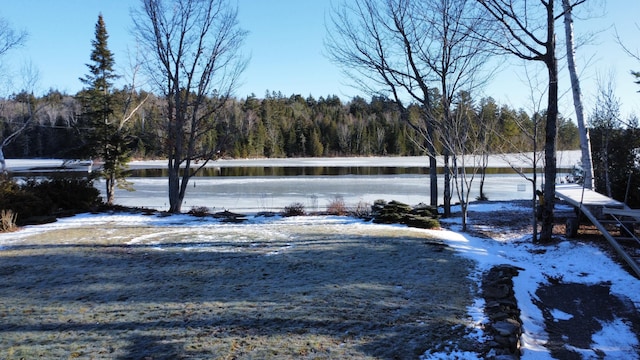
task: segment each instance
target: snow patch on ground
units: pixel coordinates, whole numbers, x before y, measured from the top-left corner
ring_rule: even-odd
[[[537,299],[535,293],[540,285],[547,284],[550,278],[557,278],[566,283],[596,284],[607,283],[611,285],[611,293],[623,295],[631,300],[636,308],[640,308],[640,282],[599,248],[592,245],[575,241],[563,241],[554,245],[535,245],[521,236],[499,240],[476,237],[458,231],[442,230],[437,236],[450,246],[456,249],[458,253],[475,261],[477,274],[471,276],[480,284],[481,274],[496,265],[507,264],[524,269],[514,279],[514,290],[521,312],[521,318],[523,322],[522,347],[522,359],[553,359],[544,346],[548,341],[543,314],[535,303]],[[630,353],[638,353],[638,338],[630,329],[618,321],[603,327],[602,332],[594,335],[592,348],[601,351],[607,359],[629,359]],[[479,203],[471,205],[470,210],[477,211],[491,211],[504,210],[530,212],[530,208],[523,208],[513,204],[495,203]],[[447,358],[474,359],[478,358],[449,353]],[[452,222],[446,220],[451,229],[458,230],[459,218]],[[435,354],[424,359],[446,359],[446,354]],[[581,351],[585,359],[596,358],[595,353],[590,350],[590,354]],[[571,315],[567,314],[562,315],[559,310],[554,312],[560,319]],[[478,311],[470,310],[470,316],[475,319]]]
[[[549,278],[561,278],[563,282],[589,284],[610,283],[611,293],[623,295],[633,303],[636,308],[640,308],[640,282],[596,246],[575,241],[565,241],[545,246],[534,244],[519,237],[499,241],[450,230],[416,230],[440,239],[463,256],[476,261],[476,272],[470,276],[479,283],[482,273],[499,264],[508,264],[524,269],[513,279],[515,293],[521,312],[523,324],[522,345],[522,359],[553,359],[544,345],[548,340],[543,315],[536,303],[536,291],[541,285],[548,284]],[[287,236],[282,234],[277,235],[277,226],[282,225],[304,225],[349,227],[353,232],[362,227],[392,230],[392,225],[378,225],[351,218],[330,216],[318,217],[256,217],[243,224],[226,224],[210,219],[205,220],[186,215],[163,216],[119,213],[115,214],[83,214],[63,219],[51,224],[26,227],[17,232],[0,234],[0,250],[5,246],[14,245],[31,234],[67,228],[109,225],[116,226],[143,226],[168,227],[167,232],[172,232],[171,227],[217,227],[222,232],[227,227],[243,226],[244,231],[274,231],[274,236]],[[627,324],[617,319],[611,322],[602,323],[602,330],[593,335],[592,350],[578,350],[585,358],[628,359],[638,352],[639,340]],[[483,341],[482,325],[487,322],[483,312],[484,300],[478,299],[469,307],[470,327],[474,329],[469,336]],[[424,354],[423,359],[478,359],[478,354],[457,351],[453,347],[448,353]],[[472,206],[473,211],[493,211],[498,208],[525,212],[529,210],[512,205],[486,203]],[[553,309],[553,316],[557,319],[569,319],[572,315]],[[154,240],[142,235],[131,242],[146,242]],[[456,229],[455,223],[448,223],[451,228]],[[603,355],[597,355],[594,350]]]

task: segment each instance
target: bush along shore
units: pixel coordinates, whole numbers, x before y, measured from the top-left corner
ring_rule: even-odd
[[[376,223],[385,224],[403,224],[411,227],[427,229],[440,228],[439,220],[440,216],[436,207],[423,204],[412,206],[394,200],[387,202],[384,200],[376,200],[373,205],[359,204],[352,209],[348,209],[342,200],[338,199],[329,204],[326,212],[319,214],[320,215],[352,216]],[[248,215],[232,212],[227,210],[210,214],[207,208],[199,207],[190,210],[188,213],[194,216],[202,217],[211,216],[219,219],[224,222],[242,222],[248,219]],[[287,217],[295,216],[314,215],[306,212],[303,204],[299,203],[293,203],[282,210],[280,215]],[[255,215],[258,216],[272,216],[276,213],[266,212],[262,212]]]
[[[12,231],[18,226],[42,224],[56,221],[56,218],[92,211],[98,211],[103,204],[101,199],[99,190],[95,188],[92,179],[64,178],[38,179],[29,179],[22,185],[9,178],[1,178],[0,183],[0,210],[2,210],[2,231]]]

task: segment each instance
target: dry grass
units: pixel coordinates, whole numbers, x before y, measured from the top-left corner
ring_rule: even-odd
[[[17,214],[10,210],[4,210],[4,209],[0,211],[0,232],[11,232],[16,230],[17,228],[16,226]]]
[[[327,206],[327,213],[333,215],[343,216],[347,214],[348,212],[346,204],[343,197],[339,196],[336,196],[335,198],[331,200]]]
[[[470,305],[475,291],[467,277],[471,264],[434,239],[425,238],[423,234],[397,228],[371,233],[328,230],[320,226],[293,226],[285,231],[288,236],[274,236],[272,229],[244,231],[241,224],[224,233],[192,228],[112,227],[59,230],[32,236],[17,244],[0,248],[0,359],[60,358],[171,359],[414,359],[426,350],[459,344],[466,330],[466,307]]]

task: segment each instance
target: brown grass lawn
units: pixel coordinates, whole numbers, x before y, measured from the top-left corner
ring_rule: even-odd
[[[468,277],[472,264],[436,240],[419,231],[392,227],[350,228],[304,225],[254,225],[247,227],[237,224],[224,233],[213,227],[129,227],[114,225],[48,231],[0,248],[0,359],[68,358],[99,359],[414,359],[429,349],[441,349],[453,343],[460,345],[467,328],[467,308],[477,294]]]

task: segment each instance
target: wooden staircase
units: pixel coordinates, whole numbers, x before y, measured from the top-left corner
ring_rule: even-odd
[[[640,209],[631,209],[623,203],[576,184],[556,185],[556,196],[572,205],[578,210],[577,214],[583,215],[591,221],[613,247],[618,254],[630,267],[636,275],[640,278],[640,240],[634,230],[640,223]],[[566,237],[576,237],[580,223],[578,217],[569,217],[566,224]]]

